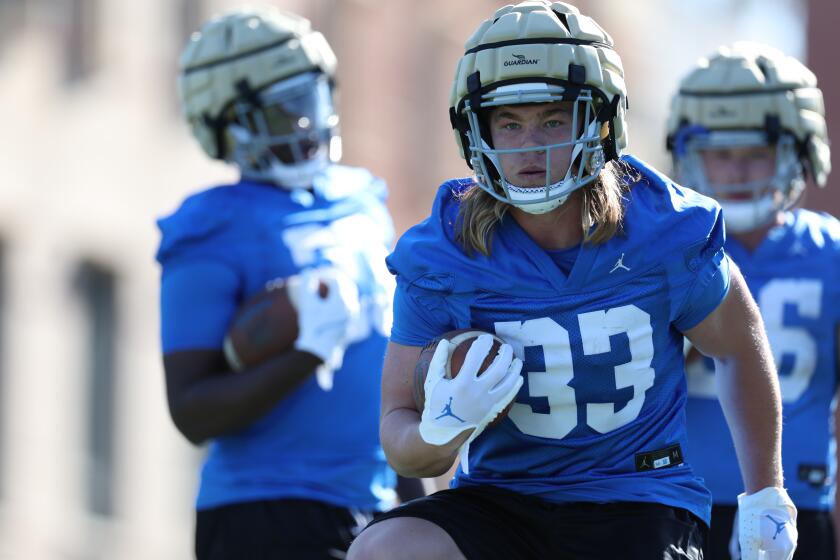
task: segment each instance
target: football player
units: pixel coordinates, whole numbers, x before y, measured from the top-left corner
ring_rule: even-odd
[[[831,429],[832,405],[837,389],[838,271],[840,267],[840,223],[830,216],[796,208],[808,178],[822,187],[831,169],[822,95],[812,72],[795,59],[769,47],[752,43],[736,43],[700,60],[683,79],[673,99],[668,128],[668,143],[680,182],[718,200],[725,216],[727,254],[737,263],[761,311],[779,374],[785,430],[781,453],[788,491],[797,508],[800,544],[794,557],[811,560],[834,559],[833,528],[829,509],[834,507],[835,440]],[[689,458],[713,494],[710,557],[720,559],[738,555],[737,538],[731,538],[739,496],[743,492],[735,450],[726,432],[724,415],[719,405],[714,362],[697,358],[688,365],[688,406]]]
[[[384,263],[394,232],[385,204],[385,184],[365,170],[338,166],[338,119],[332,102],[336,59],[325,39],[302,17],[274,10],[238,10],[212,20],[190,39],[181,57],[179,89],[184,115],[205,153],[238,167],[242,178],[234,184],[208,189],[188,197],[173,214],[159,221],[162,238],[157,257],[162,267],[161,302],[162,341],[169,407],[175,425],[192,443],[210,442],[197,496],[196,556],[200,559],[257,558],[325,559],[342,557],[355,533],[377,512],[393,504],[395,475],[387,465],[378,437],[381,364],[390,327],[393,280]],[[233,373],[222,352],[225,333],[238,306],[275,278],[301,277],[288,285],[296,307],[300,334],[292,347],[255,367]],[[318,296],[319,277],[328,285],[326,297]]]
[[[683,337],[730,366],[721,376],[723,401],[741,457],[748,495],[743,510],[745,557],[755,560],[773,544],[787,557],[795,545],[795,509],[783,490],[779,453],[781,422],[777,378],[758,311],[740,274],[725,255],[721,209],[713,200],[678,186],[639,159],[625,154],[627,99],[621,61],[608,34],[596,22],[566,3],[533,0],[499,9],[468,39],[452,88],[450,115],[459,147],[475,176],[446,182],[439,189],[429,218],[405,233],[387,262],[397,278],[394,326],[384,365],[381,437],[389,461],[402,475],[441,475],[460,455],[460,466],[451,488],[391,510],[372,522],[351,546],[349,558],[598,559],[701,558],[711,507],[711,495],[693,471],[686,451]],[[443,378],[449,341],[441,340],[427,366],[417,363],[423,346],[441,333],[468,326],[493,333],[506,341],[482,375],[475,375],[492,346],[489,334],[473,343],[457,376]],[[415,409],[411,380],[415,367],[424,378],[425,409]],[[761,514],[771,509],[780,527],[773,543],[763,537]],[[512,400],[513,408],[499,424],[486,427]]]

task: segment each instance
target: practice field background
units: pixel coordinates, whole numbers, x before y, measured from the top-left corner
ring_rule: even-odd
[[[191,557],[192,504],[201,450],[190,447],[172,426],[166,408],[158,339],[157,270],[153,257],[158,238],[153,219],[172,210],[187,193],[235,177],[230,168],[207,161],[180,120],[175,89],[178,53],[187,37],[210,15],[238,4],[223,0],[0,0],[0,559],[181,559]],[[503,2],[486,0],[291,0],[272,3],[308,16],[332,44],[339,57],[338,78],[346,164],[367,166],[387,180],[398,233],[423,217],[440,181],[468,173],[455,148],[447,113],[450,83],[466,37]],[[761,40],[802,58],[816,70],[828,102],[831,137],[839,139],[840,81],[832,55],[840,8],[837,0],[586,0],[577,4],[612,33],[625,64],[630,102],[630,150],[665,171],[664,130],[666,110],[677,79],[695,59],[723,43],[741,39]],[[824,193],[808,192],[807,206],[840,211],[840,173],[836,173]]]

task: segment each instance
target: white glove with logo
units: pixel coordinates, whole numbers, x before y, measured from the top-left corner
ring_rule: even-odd
[[[473,439],[513,400],[524,381],[520,374],[523,362],[514,356],[510,345],[502,344],[493,362],[481,375],[477,375],[493,344],[493,336],[481,335],[472,344],[457,375],[452,379],[445,379],[445,368],[450,352],[451,343],[443,338],[437,345],[424,383],[425,403],[419,427],[420,434],[424,441],[433,445],[445,445],[466,430],[474,428]]]
[[[343,361],[344,350],[347,343],[348,328],[352,321],[357,320],[360,310],[358,290],[354,282],[344,274],[333,268],[307,270],[297,276],[289,277],[287,287],[290,300],[297,311],[299,332],[293,347],[299,350],[308,352],[320,358],[328,369],[333,370],[340,368]],[[322,281],[326,285],[327,291],[325,298],[319,295],[319,285]]]
[[[740,556],[735,556],[734,543],[730,543],[730,551],[735,559],[740,558],[744,560],[790,560],[796,548],[798,536],[796,525],[797,510],[784,488],[768,487],[749,495],[743,494],[738,495],[738,511],[733,533],[737,532],[737,541],[740,545]]]

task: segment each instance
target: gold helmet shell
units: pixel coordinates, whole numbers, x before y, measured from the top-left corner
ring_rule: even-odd
[[[492,17],[483,22],[465,44],[465,52],[458,64],[450,96],[450,117],[460,152],[472,167],[465,109],[472,98],[475,111],[481,94],[507,84],[531,82],[547,82],[566,86],[569,96],[582,89],[592,90],[599,109],[598,118],[607,126],[604,131],[605,152],[608,160],[617,158],[627,146],[627,125],[626,121],[627,95],[621,59],[615,50],[612,37],[591,18],[581,14],[577,8],[567,3],[532,0],[499,8]]]
[[[700,59],[695,66],[681,81],[678,92],[673,97],[667,126],[668,136],[668,148],[678,157],[679,148],[674,146],[679,134],[688,127],[695,126],[709,131],[756,130],[766,132],[771,143],[782,134],[794,137],[801,164],[819,186],[824,186],[831,169],[830,152],[823,97],[815,76],[807,67],[796,59],[768,46],[750,42],[740,42],[730,46],[722,47],[711,56]]]
[[[181,54],[178,88],[183,114],[204,151],[213,158],[224,159],[229,155],[224,134],[223,113],[235,100],[248,92],[258,91],[281,80],[310,71],[318,71],[331,78],[335,75],[336,57],[322,34],[312,30],[310,22],[302,17],[272,8],[262,9],[241,9],[226,13],[207,22],[200,31],[194,33]]]

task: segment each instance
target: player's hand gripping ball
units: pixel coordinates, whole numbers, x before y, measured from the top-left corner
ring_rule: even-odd
[[[444,378],[451,379],[457,376],[468,350],[479,335],[488,334],[493,337],[493,343],[490,350],[481,365],[479,371],[479,375],[485,371],[492,362],[503,341],[495,335],[475,329],[459,329],[447,332],[427,344],[423,349],[418,360],[415,375],[413,390],[415,403],[417,410],[422,412],[425,404],[425,398],[424,385],[430,363],[440,340],[445,339],[449,341],[448,358],[444,365]]]
[[[253,367],[294,348],[312,353],[322,359],[327,366],[333,369],[340,368],[349,324],[359,313],[358,292],[354,283],[335,269],[306,270],[300,275],[269,281],[263,290],[243,304],[236,313],[224,341],[225,355],[231,367],[237,371]]]
[[[421,353],[415,370],[414,389],[415,407],[422,413],[421,434],[427,442],[440,445],[450,440],[466,429],[475,428],[479,431],[498,423],[506,416],[513,404],[513,400],[523,381],[519,374],[522,365],[521,361],[513,356],[512,348],[494,335],[474,329],[461,329],[446,333],[428,345]],[[425,402],[430,394],[432,402]]]
[[[234,316],[224,341],[224,353],[231,368],[236,371],[253,367],[291,349],[299,334],[297,311],[293,305],[288,292],[288,279],[276,279],[267,283],[265,288],[241,305]],[[328,294],[328,286],[322,280],[319,285],[319,296],[324,299]]]

